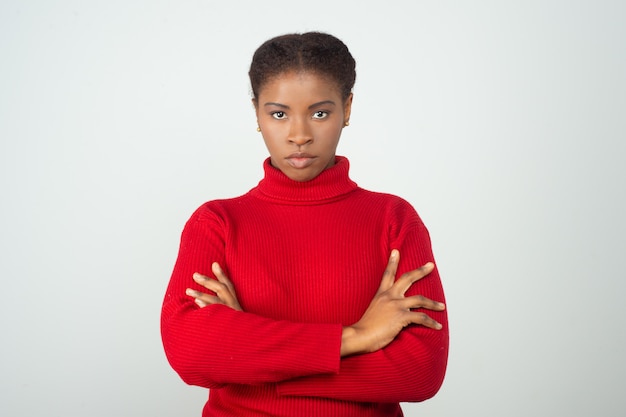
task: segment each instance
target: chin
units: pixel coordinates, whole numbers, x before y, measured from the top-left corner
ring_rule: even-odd
[[[294,181],[301,182],[306,182],[311,180],[315,178],[318,175],[313,176],[301,175],[287,175],[288,177]]]
[[[308,170],[304,171],[300,170],[295,172],[292,169],[288,172],[283,171],[289,178],[295,181],[300,182],[304,182],[309,181],[317,177],[321,172],[316,170]]]

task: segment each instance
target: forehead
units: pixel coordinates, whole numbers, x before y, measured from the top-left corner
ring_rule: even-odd
[[[258,102],[288,100],[305,100],[333,99],[339,101],[341,96],[338,84],[333,78],[318,73],[305,71],[290,71],[281,73],[268,79],[259,92]]]

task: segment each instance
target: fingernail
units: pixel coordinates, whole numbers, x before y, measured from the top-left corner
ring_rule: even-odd
[[[440,330],[441,328],[442,330],[442,325],[439,323],[436,324],[436,329]]]
[[[394,249],[393,249],[391,253],[391,258],[393,259],[397,258],[398,254],[398,250]]]
[[[427,270],[433,268],[434,268],[434,264],[432,262],[428,262],[422,266],[422,269]]]
[[[186,295],[190,296],[194,296],[194,290],[188,288],[188,290],[187,288],[185,292],[186,294]]]

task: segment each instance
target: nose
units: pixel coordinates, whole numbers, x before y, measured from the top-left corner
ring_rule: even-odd
[[[302,146],[313,142],[313,136],[309,125],[306,120],[294,120],[291,124],[289,134],[288,141],[298,146]]]

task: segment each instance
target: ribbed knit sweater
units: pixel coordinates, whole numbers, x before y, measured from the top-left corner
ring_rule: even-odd
[[[430,261],[434,263],[428,231],[411,205],[399,197],[363,190],[349,179],[349,160],[338,156],[335,164],[309,182],[295,182],[265,161],[265,176],[256,187],[241,197],[207,202],[194,213],[183,230],[178,258],[164,299],[161,322],[163,344],[170,364],[186,383],[211,389],[202,416],[340,416],[345,417],[402,416],[399,402],[425,400],[433,396],[441,386],[446,368],[448,347],[447,313],[426,311],[444,327],[438,331],[415,325],[407,327],[386,347],[373,353],[340,358],[342,327],[358,321],[376,293],[392,249],[399,249],[400,261],[397,277]],[[200,308],[185,293],[186,287],[208,292],[191,280],[194,271],[211,277],[211,263],[217,261],[233,283],[243,312],[218,304]],[[414,284],[405,295],[419,294],[438,301],[446,301],[436,267],[431,274]]]

